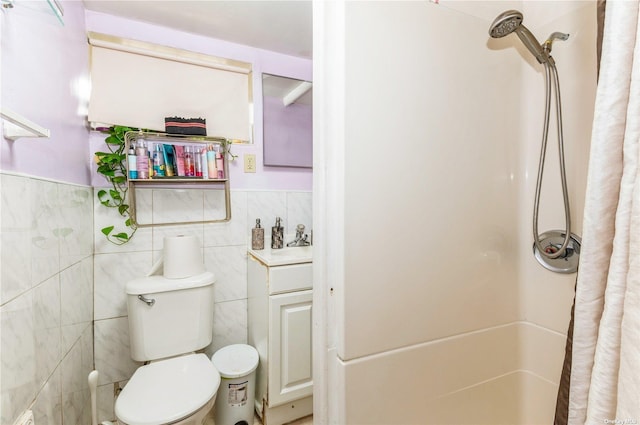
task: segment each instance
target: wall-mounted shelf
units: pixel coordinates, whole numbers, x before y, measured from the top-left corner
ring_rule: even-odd
[[[130,210],[131,219],[140,227],[190,224],[195,223],[213,223],[226,222],[231,219],[230,186],[228,163],[226,156],[229,143],[227,139],[216,137],[172,135],[161,133],[131,131],[125,134],[125,151],[128,152],[132,144],[139,141],[143,141],[147,144],[169,144],[175,146],[205,146],[213,145],[220,148],[223,158],[223,178],[188,177],[179,175],[168,177],[152,177],[145,179],[128,179]],[[220,219],[182,222],[141,223],[137,220],[136,211],[136,188],[151,188],[176,189],[211,187],[220,187],[224,189],[225,207],[225,217]],[[129,175],[129,169],[126,174]]]
[[[2,7],[1,11],[10,10],[17,6],[27,10],[31,10],[36,13],[46,15],[53,14],[61,25],[64,25],[64,11],[61,3],[57,0],[41,0],[25,2],[23,0],[16,5],[14,0],[0,0],[0,6]]]
[[[14,141],[20,138],[26,137],[33,138],[43,137],[47,138],[50,137],[50,130],[39,125],[6,108],[2,108],[0,111],[0,116],[3,121],[3,134],[4,138]]]

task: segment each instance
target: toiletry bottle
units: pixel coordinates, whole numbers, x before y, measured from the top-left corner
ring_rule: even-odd
[[[149,179],[149,171],[148,162],[149,164],[147,149],[146,145],[144,141],[139,141],[136,146],[136,165],[138,173],[138,179]]]
[[[162,149],[162,145],[156,144],[154,149],[153,158],[153,177],[165,177],[165,171],[164,154]]]
[[[129,179],[137,179],[138,175],[136,161],[135,143],[132,143],[129,148],[127,159],[128,159],[128,171],[129,169],[128,175]]]
[[[163,144],[163,151],[165,167],[165,174],[167,177],[171,177],[175,175],[174,160],[174,150],[172,145],[168,144]]]
[[[206,153],[209,178],[214,179],[218,179],[218,171],[216,165],[216,153],[212,144],[209,144],[207,148],[207,153]]]
[[[252,249],[256,250],[260,250],[264,249],[264,228],[262,228],[260,222],[259,217],[256,221],[256,226],[252,230]]]
[[[216,154],[216,160],[217,174],[219,179],[223,179],[225,178],[224,171],[224,165],[222,153],[219,152],[221,151],[217,151]]]
[[[193,154],[194,155],[195,171],[195,176],[201,178],[203,177],[203,172],[202,167],[203,169],[202,162],[202,157],[199,152],[199,149],[196,147]]]
[[[190,146],[185,146],[184,151],[185,174],[185,176],[191,177],[195,176],[195,168],[193,152],[193,148]]]
[[[202,169],[202,175],[203,179],[209,179],[209,175],[207,161],[207,148],[205,147],[201,149],[200,153]]]
[[[281,218],[277,216],[275,225],[272,229],[272,238],[271,249],[279,249],[283,248],[284,244],[284,229],[281,225]]]

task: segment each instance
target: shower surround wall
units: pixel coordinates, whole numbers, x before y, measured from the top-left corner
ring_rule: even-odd
[[[488,26],[498,13],[513,7],[524,11],[526,25],[541,38],[554,30],[572,33],[570,41],[553,45],[562,84],[566,148],[575,232],[580,233],[587,152],[595,91],[595,4],[583,2],[458,2],[441,0],[439,5],[426,2],[355,2],[314,4],[314,93],[317,111],[314,156],[326,169],[316,167],[314,178],[316,245],[314,264],[314,281],[326,281],[330,290],[314,290],[315,348],[326,347],[326,363],[316,355],[315,376],[330,371],[314,393],[316,418],[338,424],[552,423],[575,278],[545,271],[532,259],[531,212],[543,115],[543,77],[539,66],[515,36],[489,40]],[[562,202],[549,182],[558,175],[552,160],[547,166],[540,229],[563,228]],[[557,153],[552,136],[549,157]]]

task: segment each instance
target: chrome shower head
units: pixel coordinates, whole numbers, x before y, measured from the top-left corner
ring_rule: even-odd
[[[494,38],[500,38],[505,36],[511,33],[517,29],[522,23],[523,19],[523,14],[516,10],[509,10],[500,14],[493,22],[490,27],[489,32],[490,36]]]
[[[491,25],[489,31],[489,35],[493,38],[501,38],[513,32],[515,32],[531,53],[535,56],[539,63],[549,63],[551,59],[549,55],[543,50],[540,44],[532,33],[522,24],[523,18],[522,13],[516,10],[509,10],[498,15]]]

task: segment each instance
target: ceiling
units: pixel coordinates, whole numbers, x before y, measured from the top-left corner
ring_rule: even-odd
[[[279,1],[209,0],[158,0],[154,1],[142,0],[83,0],[86,9],[159,25],[183,31],[308,59],[312,59],[312,0]]]

